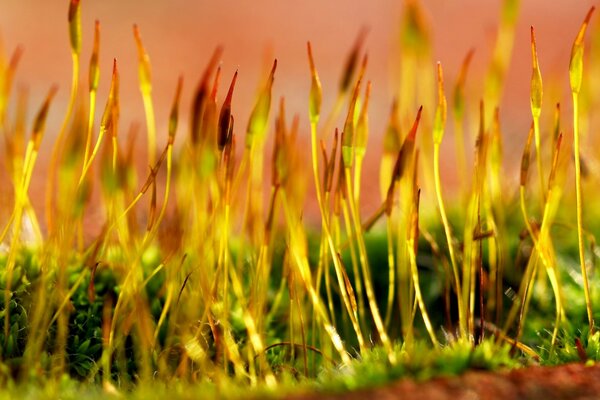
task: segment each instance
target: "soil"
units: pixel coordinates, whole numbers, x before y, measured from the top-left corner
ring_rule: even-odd
[[[600,364],[586,367],[582,364],[569,364],[556,367],[545,367],[537,366],[502,372],[471,371],[456,377],[437,378],[426,382],[418,382],[408,379],[404,379],[384,387],[360,390],[348,393],[324,394],[304,394],[289,397],[289,400],[364,399],[376,399],[380,400],[395,399],[463,400],[488,399],[541,399],[545,400],[562,399],[600,399]]]

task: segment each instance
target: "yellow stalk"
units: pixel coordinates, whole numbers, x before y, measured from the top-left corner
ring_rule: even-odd
[[[364,302],[362,294],[362,286],[358,266],[358,262],[356,254],[356,249],[354,243],[356,239],[354,236],[352,223],[351,221],[350,212],[346,201],[342,201],[342,211],[348,235],[349,244],[352,268],[355,279],[355,286],[358,299],[358,317],[359,325],[361,321],[365,322]]]
[[[474,54],[474,49],[470,49],[463,61],[459,75],[456,83],[454,89],[453,99],[454,133],[458,174],[461,185],[461,193],[466,193],[467,183],[467,177],[464,130],[463,122],[465,106],[464,89],[468,68]]]
[[[360,208],[360,202],[361,180],[362,167],[368,141],[369,133],[368,111],[371,89],[371,82],[368,82],[367,85],[364,103],[362,107],[356,128],[355,147],[355,163],[354,174],[354,191],[353,196],[359,210]]]
[[[144,48],[138,26],[134,24],[133,28],[134,36],[138,53],[138,70],[140,90],[142,95],[146,119],[148,146],[148,161],[150,165],[154,165],[156,158],[156,130],[154,110],[152,99],[152,77],[151,66],[149,56]]]
[[[305,240],[303,230],[298,226],[298,221],[292,215],[287,199],[287,195],[284,190],[282,193],[282,202],[290,232],[290,248],[292,256],[300,273],[302,279],[307,290],[315,312],[322,321],[324,328],[337,352],[339,353],[343,364],[349,365],[351,359],[344,348],[342,340],[330,320],[318,294],[313,287],[310,269],[306,256],[305,251],[300,249],[299,246],[305,246]],[[342,292],[345,290],[343,284],[340,288]],[[360,335],[358,340],[362,340],[362,335]],[[359,329],[356,334],[359,335],[360,331]],[[337,258],[333,257],[334,261]]]
[[[585,19],[575,40],[572,49],[569,70],[570,80],[573,102],[573,123],[574,145],[575,169],[576,197],[577,230],[578,236],[578,244],[580,263],[583,281],[585,299],[590,331],[594,330],[594,324],[589,283],[585,260],[585,256],[583,230],[583,209],[581,177],[580,143],[579,120],[579,94],[583,77],[583,64],[584,40],[585,32],[595,7],[591,7],[587,14]]]
[[[50,90],[34,121],[32,136],[28,143],[25,158],[23,165],[23,171],[21,179],[19,180],[20,186],[15,188],[15,203],[13,212],[14,218],[11,216],[12,232],[12,237],[5,266],[6,272],[6,286],[4,292],[4,304],[8,306],[11,295],[11,287],[13,276],[21,234],[22,220],[24,210],[27,200],[27,194],[30,184],[33,171],[45,129],[46,120],[50,104],[57,90],[57,86],[53,86]],[[4,317],[4,330],[6,341],[8,338],[10,315],[9,308],[6,306]],[[5,236],[9,224],[1,236]]]
[[[356,207],[352,198],[349,199],[350,210],[354,225],[355,236],[358,244],[359,254],[359,258],[361,263],[364,282],[365,291],[375,326],[381,341],[388,354],[389,363],[396,364],[396,358],[393,350],[391,342],[387,334],[376,300],[374,292],[368,259],[360,219]],[[351,181],[351,175],[350,168],[346,167],[344,169],[348,194],[353,193]]]
[[[79,186],[81,186],[98,152],[105,134],[112,126],[114,122],[112,113],[118,89],[118,72],[116,58],[113,61],[113,68],[111,86],[109,94],[102,118],[100,126],[99,134],[91,154],[86,163],[84,163],[81,176],[79,182]]]
[[[534,126],[534,132],[536,152],[536,159],[538,172],[540,183],[540,197],[542,204],[544,204],[546,195],[543,173],[543,167],[542,165],[540,129],[539,125],[542,105],[543,93],[542,77],[540,71],[537,53],[535,35],[533,25],[531,29],[532,70],[530,102]]]
[[[442,195],[440,172],[440,148],[444,133],[446,120],[447,106],[443,84],[443,72],[441,63],[438,63],[437,76],[438,74],[438,104],[435,116],[433,131],[434,147],[434,179],[436,196],[444,230],[451,262],[455,286],[457,297],[460,333],[461,337],[466,337],[466,326],[465,311],[460,293],[462,292],[458,271],[458,266],[452,240],[452,235],[450,225],[448,220]]]
[[[437,348],[440,346],[438,341],[436,337],[434,329],[427,312],[420,288],[418,272],[416,261],[416,257],[414,249],[415,242],[412,238],[408,240],[406,245],[408,249],[410,264],[411,273],[412,277],[415,287],[415,295],[426,329],[435,348]]]
[[[175,97],[170,114],[168,138],[167,153],[166,157],[167,165],[167,171],[164,196],[163,203],[155,223],[156,231],[165,214],[169,198],[171,182],[172,170],[173,146],[178,123],[179,104],[183,83],[183,78],[180,77],[177,85]]]
[[[310,42],[307,45],[312,78],[312,82],[309,109],[309,113],[311,129],[311,144],[313,173],[317,198],[318,203],[322,218],[322,227],[327,241],[334,265],[339,286],[343,301],[348,312],[360,346],[362,350],[365,343],[358,322],[354,317],[343,279],[341,264],[335,255],[337,253],[335,247],[331,233],[323,202],[319,178],[319,174],[317,150],[317,125],[320,117],[321,89],[320,81],[314,64]],[[332,306],[330,311],[334,312]]]
[[[387,250],[388,272],[388,292],[386,313],[384,322],[384,326],[388,329],[390,324],[394,300],[395,286],[395,257],[393,243],[393,226],[391,216],[388,217],[386,221],[387,233]]]
[[[100,73],[98,65],[99,61],[99,55],[100,25],[99,21],[95,21],[95,26],[93,50],[90,62],[89,73],[89,114],[84,154],[83,167],[88,163],[89,155],[91,148],[92,134],[95,114],[97,91]]]
[[[68,16],[72,63],[72,79],[70,96],[66,112],[53,148],[50,160],[46,190],[45,207],[45,212],[47,223],[48,232],[54,232],[54,227],[54,190],[56,171],[61,154],[64,139],[69,121],[70,121],[77,95],[79,78],[79,56],[81,49],[81,9],[80,0],[71,0],[69,5]]]

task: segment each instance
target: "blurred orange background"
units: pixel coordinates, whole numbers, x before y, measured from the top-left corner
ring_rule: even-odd
[[[279,60],[273,95],[274,102],[285,95],[289,115],[300,113],[304,136],[308,139],[307,103],[310,80],[306,55],[306,41],[311,40],[324,91],[324,109],[329,111],[335,99],[339,78],[349,49],[362,26],[370,28],[365,47],[369,55],[367,78],[374,84],[370,109],[371,133],[367,160],[377,161],[392,99],[397,92],[399,30],[404,1],[313,0],[295,1],[265,0],[258,1],[110,0],[82,0],[83,44],[81,81],[83,88],[87,88],[87,71],[95,18],[101,21],[101,84],[99,99],[100,114],[107,95],[113,56],[118,60],[121,77],[121,131],[126,131],[130,123],[137,122],[144,128],[143,104],[138,88],[137,57],[131,25],[138,24],[153,67],[154,98],[160,146],[164,143],[169,109],[178,76],[184,75],[182,122],[178,135],[186,134],[190,98],[206,63],[216,45],[223,45],[221,100],[234,70],[240,70],[233,104],[238,134],[242,134],[259,85],[263,81],[266,68],[275,57]],[[563,91],[568,87],[568,67],[571,44],[592,0],[560,1],[524,0],[521,4],[512,61],[508,74],[501,110],[506,152],[520,152],[530,122],[529,83],[531,73],[529,26],[535,26],[541,67],[545,83],[554,80]],[[71,72],[71,64],[67,25],[68,0],[5,1],[0,7],[0,30],[7,53],[20,44],[25,51],[18,70],[15,87],[26,85],[30,92],[30,118],[51,85],[58,82],[60,91],[51,109],[49,126],[43,144],[49,147],[57,133],[68,100]],[[500,0],[422,0],[422,5],[432,34],[433,62],[441,61],[445,69],[448,97],[465,53],[472,47],[476,50],[467,84],[470,114],[475,114],[482,94],[482,83],[493,49],[501,4]],[[551,116],[554,104],[564,94],[559,92],[546,94],[544,115]],[[452,153],[448,151],[444,161],[447,182],[454,182]],[[565,104],[563,118],[570,118],[570,105]],[[445,147],[452,151],[451,136],[447,136]],[[46,178],[39,173],[34,179],[33,185]]]

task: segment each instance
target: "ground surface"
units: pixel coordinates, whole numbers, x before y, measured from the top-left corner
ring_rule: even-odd
[[[569,364],[557,367],[541,367],[537,366],[497,373],[478,371],[468,372],[458,377],[439,378],[426,382],[418,383],[411,380],[403,380],[385,387],[340,394],[324,395],[307,394],[291,396],[289,400],[317,399],[321,400],[330,399],[376,399],[380,400],[395,399],[426,399],[435,400],[450,399],[454,400],[479,399],[541,399],[545,400],[560,399],[600,399],[600,364],[588,368],[582,364]]]

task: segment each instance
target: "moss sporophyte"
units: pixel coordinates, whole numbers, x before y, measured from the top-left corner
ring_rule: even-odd
[[[432,62],[431,33],[417,1],[406,1],[401,32],[399,90],[391,105],[382,151],[371,148],[370,113],[376,105],[376,84],[368,80],[367,29],[361,29],[346,58],[336,94],[323,93],[315,42],[307,42],[307,119],[287,114],[285,97],[275,99],[279,61],[271,59],[246,124],[237,119],[235,99],[243,71],[221,79],[223,48],[216,47],[185,104],[183,76],[177,79],[164,136],[155,122],[152,55],[142,40],[143,25],[133,25],[132,43],[137,51],[138,84],[145,117],[147,173],[137,180],[135,141],[121,132],[121,66],[113,59],[109,90],[103,100],[99,88],[102,62],[100,21],[94,25],[85,96],[80,96],[81,64],[87,29],[81,22],[81,1],[69,1],[67,18],[72,67],[70,94],[64,111],[52,103],[58,88],[52,85],[32,121],[27,120],[24,93],[13,93],[13,80],[22,51],[19,47],[8,60],[0,56],[0,122],[5,152],[0,244],[0,381],[12,387],[36,383],[56,394],[80,380],[92,391],[142,390],[156,384],[207,387],[207,395],[237,395],[249,383],[257,393],[288,393],[291,384],[312,389],[358,388],[407,376],[420,379],[463,372],[471,368],[496,369],[541,363],[556,364],[577,360],[591,363],[600,358],[599,334],[594,327],[599,301],[596,239],[600,226],[594,213],[584,213],[600,196],[596,181],[585,179],[598,161],[582,150],[590,139],[584,132],[595,109],[589,98],[585,35],[594,9],[588,12],[572,46],[569,69],[573,111],[573,125],[563,123],[560,104],[547,107],[537,43],[544,39],[531,26],[527,43],[531,50],[530,109],[522,111],[532,123],[522,151],[518,184],[513,186],[504,169],[501,96],[512,52],[519,1],[503,0],[497,38],[484,81],[472,83],[468,67],[479,54],[469,49],[453,82],[444,73],[446,62]],[[448,107],[451,113],[456,152],[454,171],[461,179],[460,193],[452,193],[441,178],[446,155]],[[35,209],[29,196],[33,177],[40,175],[46,190],[43,211]],[[372,181],[369,153],[380,154],[379,191],[362,187],[364,173]],[[310,224],[304,216],[307,192],[318,210],[317,224]],[[98,233],[85,237],[89,214],[102,215]],[[61,120],[52,145],[45,137],[47,121]],[[47,173],[35,169],[40,152],[49,152]],[[471,135],[476,138],[471,166],[465,148]],[[180,109],[189,108],[189,124],[180,124]],[[306,189],[305,166],[312,168],[311,190]],[[106,104],[96,127],[97,100]],[[303,134],[310,138],[310,152],[302,151]],[[476,115],[478,124],[469,124],[469,114]]]

